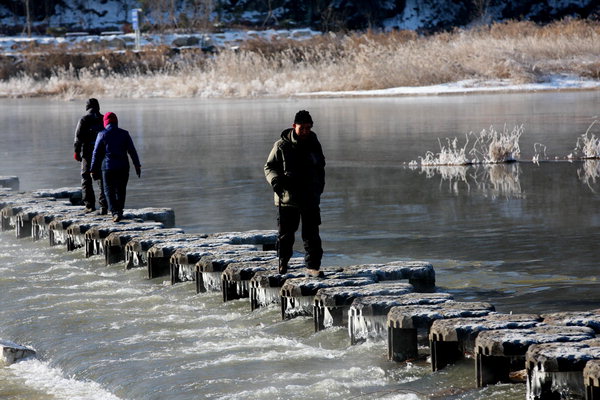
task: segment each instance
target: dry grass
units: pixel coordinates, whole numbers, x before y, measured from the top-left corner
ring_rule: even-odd
[[[21,63],[17,65],[6,57],[0,60],[0,96],[54,95],[64,97],[81,97],[93,95],[107,95],[117,97],[139,97],[286,96],[299,92],[379,89],[402,86],[422,86],[471,79],[509,79],[517,83],[537,82],[552,74],[565,73],[600,79],[600,23],[582,20],[569,20],[541,26],[528,22],[509,22],[473,29],[422,37],[408,31],[341,35],[327,34],[305,41],[278,40],[271,42],[256,40],[246,41],[238,51],[223,51],[211,57],[197,52],[177,53],[166,47],[150,48],[139,54],[130,51],[114,52],[84,48],[74,50],[39,48],[23,49]]]

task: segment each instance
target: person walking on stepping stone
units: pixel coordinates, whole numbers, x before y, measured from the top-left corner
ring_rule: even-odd
[[[81,183],[83,200],[85,207],[85,212],[90,213],[95,211],[95,196],[91,174],[91,164],[93,151],[98,133],[103,130],[103,116],[100,112],[100,108],[98,100],[94,98],[89,98],[86,103],[86,108],[87,114],[80,118],[75,130],[74,147],[74,159],[81,163]],[[102,180],[98,180],[99,193],[98,200],[101,210],[101,214],[107,214],[107,204],[103,187]]]
[[[307,269],[307,276],[314,277],[323,277],[320,267],[323,253],[319,229],[321,223],[320,210],[320,197],[323,192],[325,181],[325,158],[319,141],[316,134],[312,131],[313,121],[309,111],[301,110],[295,116],[292,126],[281,133],[281,138],[275,142],[264,167],[264,173],[274,192],[275,204],[278,208],[278,235],[277,246],[279,262],[279,274],[287,273],[289,259],[292,257],[295,234],[302,220],[302,237],[305,250],[305,265]]]
[[[129,177],[129,164],[128,155],[131,157],[137,176],[141,178],[141,166],[138,155],[129,132],[118,127],[118,120],[116,114],[109,112],[104,115],[103,121],[105,129],[98,134],[93,152],[91,168],[93,179],[102,179],[108,203],[108,207],[113,217],[113,222],[118,222],[122,219],[126,196],[126,189]]]

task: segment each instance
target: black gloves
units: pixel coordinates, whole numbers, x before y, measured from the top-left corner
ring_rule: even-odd
[[[283,177],[274,177],[271,182],[272,187],[274,192],[281,198],[283,197],[283,194],[285,190],[284,185],[284,181]]]

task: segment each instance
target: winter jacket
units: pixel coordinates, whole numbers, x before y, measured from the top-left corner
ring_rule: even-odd
[[[85,160],[89,161],[91,160],[94,147],[98,133],[103,130],[103,115],[100,113],[98,108],[92,107],[87,108],[88,113],[81,118],[78,123],[75,131],[74,148],[74,152],[79,155]]]
[[[276,192],[274,196],[276,206],[313,207],[319,206],[325,183],[325,158],[323,154],[321,145],[313,131],[308,138],[299,141],[292,128],[281,132],[281,139],[274,144],[264,168],[265,176],[268,182],[273,186],[273,179],[277,178],[283,185],[284,190],[281,199]]]
[[[129,169],[128,153],[131,158],[134,166],[139,167],[140,163],[137,152],[128,131],[118,128],[117,124],[108,124],[103,131],[98,134],[93,152],[91,171],[96,172],[100,170],[106,170]]]

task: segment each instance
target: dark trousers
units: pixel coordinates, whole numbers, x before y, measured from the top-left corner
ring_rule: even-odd
[[[305,264],[307,268],[312,269],[319,270],[323,253],[321,239],[319,235],[319,225],[321,224],[320,211],[319,207],[309,208],[300,208],[288,206],[280,206],[278,209],[278,239],[277,246],[279,259],[286,264],[292,256],[295,237],[295,233],[298,229],[300,221],[302,221],[302,229],[301,234],[303,241],[305,252]]]
[[[116,170],[103,170],[102,174],[104,185],[104,189],[106,196],[109,210],[113,215],[117,214],[122,215],[124,208],[126,196],[126,191],[129,175],[129,169],[118,169]]]
[[[84,205],[89,208],[95,209],[95,197],[93,180],[91,176],[89,168],[92,161],[84,158],[81,163],[81,180],[82,194]],[[101,178],[98,182],[99,193],[98,202],[101,208],[107,209],[108,208],[105,196],[102,179]]]

